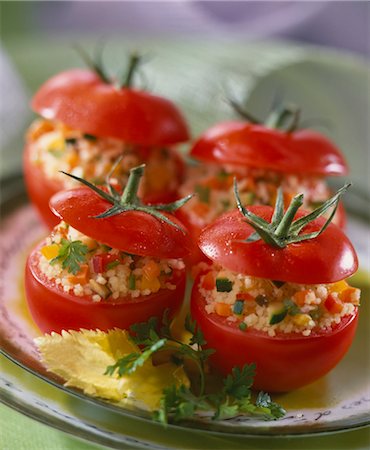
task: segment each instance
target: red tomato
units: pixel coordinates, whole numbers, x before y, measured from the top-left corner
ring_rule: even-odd
[[[40,272],[38,265],[41,244],[30,254],[26,265],[25,284],[27,300],[32,316],[34,320],[42,332],[47,333],[54,331],[59,333],[63,330],[86,328],[87,329],[99,329],[105,331],[115,327],[125,329],[136,323],[146,321],[151,317],[162,317],[165,310],[169,308],[171,316],[179,309],[183,299],[186,281],[185,270],[175,270],[170,281],[177,286],[175,290],[162,289],[147,296],[142,296],[135,298],[129,296],[107,301],[93,302],[89,296],[79,297],[65,291],[53,281],[47,279],[45,275]]]
[[[53,77],[43,84],[32,100],[32,109],[43,117],[50,120],[57,120],[76,130],[101,137],[110,137],[119,139],[129,143],[147,146],[156,146],[169,145],[188,140],[189,135],[186,123],[178,108],[167,99],[133,88],[118,88],[113,84],[103,82],[99,76],[92,71],[79,69],[73,69],[61,73]]]
[[[41,218],[48,228],[51,229],[58,224],[60,220],[51,212],[49,205],[49,201],[52,196],[64,188],[63,183],[58,180],[51,179],[46,176],[42,167],[33,162],[31,156],[31,147],[26,144],[23,160],[23,167],[28,196],[38,212]]]
[[[343,317],[340,323],[336,325],[329,331],[317,331],[306,337],[298,334],[279,334],[271,338],[267,333],[249,328],[244,331],[240,330],[237,322],[231,322],[215,313],[209,314],[205,311],[206,303],[203,296],[199,292],[199,277],[195,282],[192,293],[191,306],[191,313],[202,331],[207,342],[207,347],[217,350],[210,358],[212,363],[224,374],[229,374],[234,366],[242,367],[245,363],[256,363],[256,375],[253,388],[273,392],[280,392],[289,391],[313,382],[327,373],[340,361],[350,346],[356,331],[358,319],[358,309],[353,315]]]
[[[345,175],[348,171],[347,165],[339,149],[325,137],[317,132],[307,129],[301,129],[289,133],[261,125],[252,124],[247,122],[236,121],[220,123],[207,130],[197,141],[191,151],[191,156],[202,161],[270,170],[283,173],[309,175]]]
[[[50,229],[54,228],[59,222],[59,218],[52,213],[49,206],[49,202],[52,196],[58,192],[67,188],[62,181],[58,179],[52,179],[46,176],[42,166],[35,164],[32,158],[32,149],[30,145],[26,145],[23,158],[23,169],[28,196],[38,212],[41,218],[46,225]],[[144,203],[166,203],[174,201],[178,198],[177,189],[177,185],[175,189],[166,189],[158,190],[148,189],[143,196]],[[182,182],[185,170],[185,164],[182,158],[174,148],[166,149],[174,160],[176,169],[176,179],[179,185]]]
[[[330,224],[324,232],[316,238],[294,244],[290,244],[284,248],[271,247],[262,240],[251,243],[241,242],[246,240],[254,230],[245,221],[245,219],[238,210],[225,214],[204,229],[200,236],[199,241],[200,248],[207,257],[228,269],[235,272],[268,279],[305,284],[333,283],[348,277],[354,273],[358,267],[357,255],[351,243],[341,229],[334,224]],[[251,206],[247,209],[266,220],[271,221],[273,208],[269,206]],[[319,218],[308,224],[301,232],[305,234],[319,230],[325,223],[325,218]],[[302,217],[306,212],[297,212],[296,218]]]
[[[51,199],[50,206],[53,212],[61,219],[82,233],[100,242],[117,249],[140,256],[153,256],[159,258],[181,258],[188,255],[192,250],[194,245],[186,230],[180,221],[168,213],[163,213],[166,217],[183,229],[183,231],[144,212],[138,211],[128,211],[111,217],[98,219],[94,217],[108,210],[112,205],[86,186],[56,193]]]

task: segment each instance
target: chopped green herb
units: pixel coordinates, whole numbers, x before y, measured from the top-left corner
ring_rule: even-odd
[[[230,174],[223,169],[221,169],[217,174],[217,178],[221,181],[225,180],[229,175]]]
[[[88,247],[78,240],[76,241],[69,241],[66,239],[62,239],[61,244],[62,244],[59,249],[58,256],[54,258],[50,261],[50,264],[54,264],[58,262],[62,263],[62,268],[75,275],[80,271],[80,265],[86,262],[86,254],[89,252]]]
[[[322,309],[319,307],[317,307],[317,308],[310,312],[309,313],[310,317],[314,320],[316,321],[320,319],[323,313]]]
[[[54,148],[50,149],[49,148],[48,153],[49,153],[54,156],[54,157],[59,159],[60,158],[65,154],[64,150],[60,149],[52,149]]]
[[[108,263],[107,262],[106,268],[107,270],[111,270],[112,269],[121,263],[120,262],[119,260],[118,260],[114,260],[116,261],[112,261]]]
[[[86,139],[92,141],[96,141],[97,139],[97,137],[93,135],[86,133],[82,136]]]
[[[261,295],[257,295],[257,297],[255,299],[256,303],[260,306],[264,306],[268,305],[269,301],[266,295],[259,294]]]
[[[228,210],[230,208],[231,202],[228,200],[221,200],[221,203],[224,211]]]
[[[233,285],[232,281],[226,278],[217,278],[216,281],[216,288],[217,292],[230,292],[232,289]]]
[[[283,302],[288,314],[292,316],[303,313],[302,312],[301,310],[297,305],[297,304],[290,299],[285,299]]]
[[[69,145],[73,145],[77,143],[77,138],[66,138],[65,141],[66,144]]]
[[[210,188],[206,186],[198,185],[195,186],[195,191],[197,194],[199,199],[202,203],[206,203],[208,204],[210,200]]]
[[[236,314],[242,314],[244,307],[244,301],[240,300],[238,300],[234,303],[233,308],[233,312]]]
[[[108,375],[113,375],[116,370],[119,376],[122,376],[126,374],[131,374],[136,371],[136,369],[144,364],[154,353],[160,349],[166,344],[167,340],[165,339],[160,339],[142,352],[140,353],[133,353],[129,354],[124,357],[119,359],[115,364],[107,367],[105,374]]]
[[[242,331],[245,331],[247,328],[247,324],[245,322],[241,322],[239,325],[239,329]]]
[[[134,274],[132,272],[129,277],[129,289],[131,290],[135,290],[136,288],[136,278]]]
[[[252,192],[246,192],[242,194],[242,200],[245,205],[249,205],[253,204],[255,198],[255,194]]]
[[[281,417],[286,413],[280,406],[272,402],[268,394],[260,393],[255,403],[253,402],[251,392],[255,371],[255,364],[246,365],[241,368],[235,367],[232,371],[223,381],[223,389],[205,393],[205,378],[207,374],[204,369],[204,363],[215,350],[209,349],[205,350],[201,347],[207,344],[202,333],[195,322],[187,315],[185,322],[185,329],[193,335],[187,345],[172,336],[171,331],[171,323],[168,318],[168,311],[164,314],[161,327],[157,319],[153,317],[147,322],[136,324],[129,328],[132,333],[132,339],[136,344],[144,347],[142,351],[129,354],[118,360],[114,365],[108,366],[105,373],[112,376],[116,373],[120,376],[133,373],[158,351],[169,350],[173,351],[173,360],[179,365],[183,364],[185,358],[191,359],[198,367],[200,375],[200,388],[196,389],[192,381],[191,387],[172,385],[164,389],[158,410],[154,412],[153,417],[156,421],[167,424],[170,418],[176,422],[192,417],[199,411],[209,411],[213,413],[213,419],[218,419],[234,417],[243,413],[267,419],[276,419]],[[240,323],[240,329],[246,329],[246,323]]]
[[[279,323],[284,320],[288,313],[288,311],[284,306],[283,309],[277,312],[272,314],[269,323],[270,325],[274,325]]]

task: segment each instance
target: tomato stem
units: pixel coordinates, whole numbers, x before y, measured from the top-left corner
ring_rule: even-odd
[[[275,234],[277,237],[284,238],[288,236],[291,225],[298,210],[303,204],[303,200],[304,198],[303,194],[297,194],[292,200],[287,210],[283,216],[275,231]]]
[[[299,194],[294,197],[284,214],[283,190],[279,188],[274,212],[270,223],[243,206],[239,194],[236,179],[234,181],[234,191],[237,207],[247,223],[256,231],[250,234],[244,242],[248,243],[252,243],[262,239],[269,245],[279,248],[283,248],[290,244],[300,242],[318,237],[328,226],[332,220],[336,212],[341,195],[352,185],[349,183],[345,185],[337,191],[335,195],[326,201],[320,206],[309,213],[303,216],[298,219],[294,220],[296,213],[303,204],[304,194]],[[319,230],[305,234],[300,234],[303,228],[310,223],[327,212],[330,208],[333,208],[329,216]]]
[[[122,205],[127,204],[137,204],[139,201],[137,194],[139,187],[140,181],[144,173],[145,163],[141,165],[136,167],[130,170],[130,174],[126,185],[122,194],[120,202]]]
[[[104,83],[110,84],[111,82],[110,78],[106,73],[102,61],[102,51],[98,52],[97,53],[95,60],[92,58],[90,56],[82,47],[77,44],[76,43],[73,47],[77,52],[86,65],[99,76]]]
[[[145,164],[131,169],[128,181],[122,195],[109,183],[109,179],[115,169],[121,160],[121,156],[113,166],[111,170],[107,175],[106,179],[106,183],[109,193],[86,180],[75,175],[62,171],[60,172],[78,181],[92,190],[98,195],[112,205],[109,209],[93,218],[100,219],[114,216],[129,211],[139,211],[150,215],[163,222],[167,223],[185,234],[186,230],[180,225],[176,223],[169,217],[162,212],[172,213],[181,207],[194,196],[192,194],[171,203],[150,205],[148,204],[143,204],[137,195],[141,178],[144,174]]]
[[[234,110],[234,111],[249,122],[253,124],[261,124],[262,122],[247,111],[241,106],[241,104],[234,100],[229,98],[227,100],[230,105]]]
[[[130,55],[129,63],[125,79],[121,87],[124,88],[130,88],[132,85],[134,76],[141,61],[141,56],[136,52],[132,52]]]
[[[297,106],[293,105],[283,105],[273,110],[268,117],[265,123],[267,127],[275,129],[280,129],[287,132],[292,132],[297,129],[299,124],[301,111]]]

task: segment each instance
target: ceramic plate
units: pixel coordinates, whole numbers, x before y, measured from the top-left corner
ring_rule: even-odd
[[[309,386],[287,394],[273,396],[288,410],[285,418],[275,421],[265,421],[241,416],[233,419],[221,421],[195,420],[174,429],[188,427],[225,433],[255,435],[292,435],[333,431],[364,426],[370,423],[369,415],[370,403],[370,382],[367,371],[362,369],[369,364],[368,353],[363,351],[368,341],[368,324],[370,319],[369,290],[364,272],[360,272],[352,281],[363,290],[359,328],[353,346],[342,362],[327,376]],[[65,393],[78,399],[87,408],[104,410],[117,417],[121,416],[139,421],[151,422],[150,418],[145,412],[135,408],[120,408],[111,403],[86,396],[79,391],[64,387],[62,381],[48,373],[39,361],[38,354],[32,339],[41,334],[30,317],[25,300],[23,286],[23,274],[25,260],[28,250],[47,233],[30,204],[21,202],[23,198],[21,190],[18,195],[10,195],[4,206],[8,212],[1,229],[0,270],[1,287],[0,294],[0,336],[3,355],[44,381],[45,387],[49,384],[56,386]],[[24,408],[37,405],[42,409],[38,413],[47,421],[43,414],[52,412],[60,420],[68,422],[71,416],[64,413],[57,401],[52,407],[42,396],[36,400],[25,390],[5,371],[2,380],[2,394],[8,403],[16,405],[19,409],[23,408],[18,402],[22,399],[25,403]],[[349,231],[360,254],[360,260],[366,263],[361,253],[367,249],[363,246],[369,229],[366,223],[350,218]],[[68,413],[80,419],[80,407]],[[348,374],[352,375],[348,384]],[[4,193],[9,192],[5,185]],[[15,192],[13,183],[11,192]]]

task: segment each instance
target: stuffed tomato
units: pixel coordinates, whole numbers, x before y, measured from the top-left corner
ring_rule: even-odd
[[[272,112],[266,123],[262,123],[253,118],[246,121],[223,122],[212,127],[200,136],[191,149],[190,156],[205,165],[191,169],[185,183],[180,190],[182,195],[194,191],[198,194],[186,206],[181,212],[181,219],[186,221],[194,236],[198,237],[203,228],[225,212],[235,207],[233,192],[233,178],[237,178],[242,201],[244,205],[274,205],[278,187],[282,188],[286,205],[298,192],[304,192],[304,207],[308,210],[312,210],[324,202],[332,195],[326,181],[327,176],[344,176],[348,171],[348,167],[340,151],[331,141],[321,134],[312,130],[299,128],[299,110],[287,108]],[[345,223],[344,208],[340,204],[334,222],[343,227]]]
[[[184,172],[184,163],[179,153],[173,148],[174,144],[188,140],[189,136],[186,122],[177,107],[168,100],[139,89],[133,86],[134,75],[139,63],[138,55],[132,55],[126,77],[121,84],[105,75],[104,70],[88,70],[74,69],[63,72],[51,78],[41,87],[32,100],[32,109],[42,117],[32,124],[27,134],[24,158],[24,170],[27,189],[30,197],[46,224],[51,228],[57,224],[57,217],[50,212],[48,204],[52,195],[59,191],[76,186],[74,179],[68,179],[60,174],[61,170],[84,178],[96,184],[102,183],[117,157],[123,156],[119,165],[111,176],[121,179],[128,178],[130,169],[142,163],[146,163],[147,169],[142,185],[142,193],[146,202],[163,202],[173,200],[177,195],[177,189],[183,178]]]
[[[256,366],[255,388],[275,392],[289,391],[313,382],[331,370],[341,359],[349,348],[354,336],[358,319],[359,289],[350,286],[345,279],[356,271],[358,265],[356,255],[352,245],[340,228],[321,217],[333,202],[333,198],[313,213],[297,211],[297,204],[303,204],[302,197],[296,196],[284,214],[283,207],[283,194],[279,189],[276,210],[269,206],[252,206],[245,209],[238,200],[240,210],[227,213],[202,231],[199,241],[200,248],[213,264],[195,280],[191,302],[191,313],[203,333],[208,346],[217,350],[211,357],[212,362],[222,373],[230,373],[233,367],[255,362]],[[336,194],[335,203],[340,198]]]
[[[47,238],[32,251],[26,264],[26,296],[30,310],[35,322],[43,332],[85,328],[107,330],[115,327],[125,329],[135,323],[146,321],[152,316],[161,317],[167,309],[171,316],[178,310],[183,300],[186,280],[184,258],[191,250],[192,243],[182,224],[169,213],[180,205],[181,201],[166,205],[146,206],[139,201],[136,194],[143,167],[131,169],[130,179],[121,197],[110,184],[111,196],[106,189],[82,187],[60,192],[52,197],[50,204],[54,213],[62,220]]]

